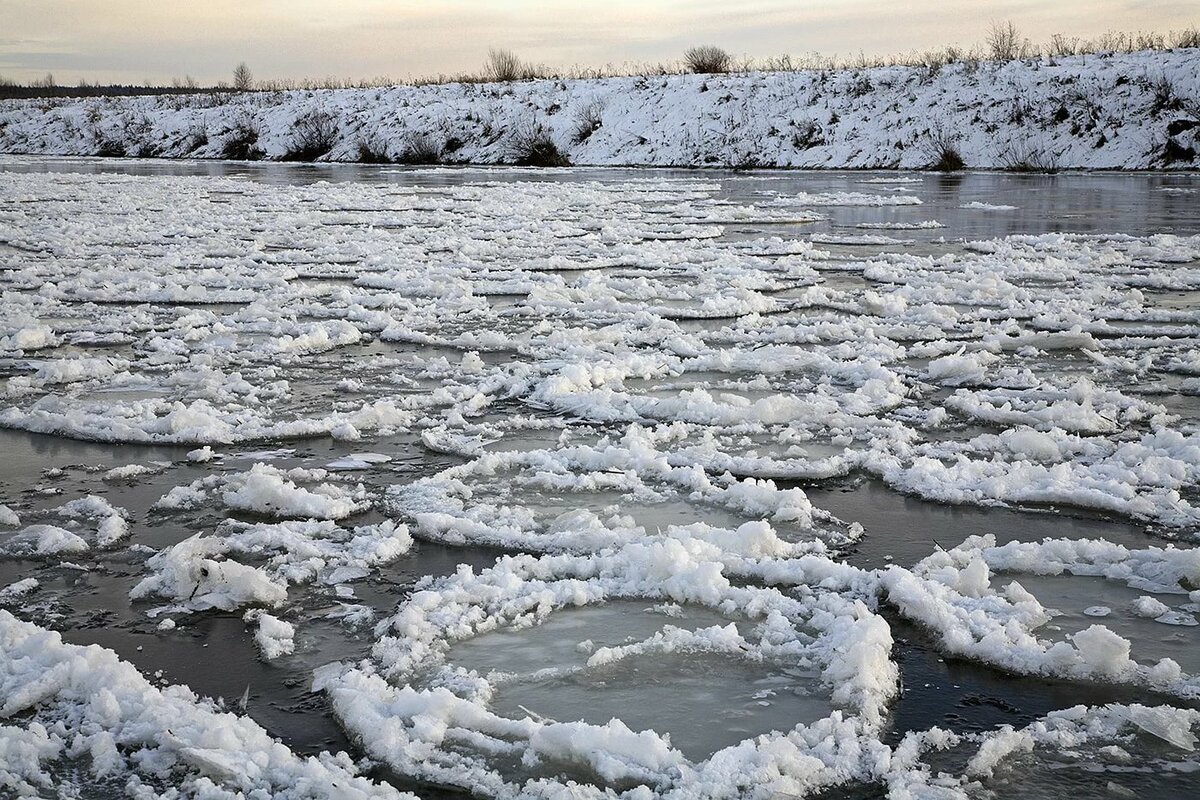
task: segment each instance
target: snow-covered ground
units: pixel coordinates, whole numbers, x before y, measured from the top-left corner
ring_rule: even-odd
[[[805,797],[832,787],[875,783],[894,798],[962,798],[984,790],[1052,797],[1066,770],[1105,797],[1171,790],[1199,769],[1200,641],[1200,240],[1194,176],[967,177],[967,187],[934,176],[376,169],[372,181],[338,167],[262,167],[211,177],[159,165],[64,164],[0,159],[0,424],[11,452],[0,479],[0,792],[117,786],[137,797],[402,797],[378,776],[397,775],[495,797]],[[1072,698],[981,733],[943,722],[896,729],[913,645],[896,625],[994,681],[1060,681]],[[1096,535],[1031,541],[1022,529],[962,530],[914,559],[848,560],[872,538],[902,544],[903,516],[875,526],[823,507],[813,487],[853,489],[864,481],[969,513],[1068,519]],[[348,738],[343,747],[273,742],[256,681],[282,670],[304,714],[332,713]],[[207,643],[230,649],[222,699],[209,700],[131,663]],[[1111,199],[1112,180],[1150,212],[1140,217]],[[87,641],[142,644],[126,650],[66,643],[52,628]],[[236,646],[212,631],[234,625]]]
[[[174,158],[248,157],[281,158],[305,148],[304,160],[357,161],[365,149],[375,157],[396,160],[422,153],[452,163],[515,163],[539,134],[545,134],[574,164],[712,167],[921,168],[937,163],[948,145],[971,168],[1028,169],[1116,169],[1195,168],[1200,161],[1200,49],[1042,58],[1006,63],[957,63],[940,68],[894,67],[859,70],[640,77],[250,94],[0,102],[0,153],[135,155]]]

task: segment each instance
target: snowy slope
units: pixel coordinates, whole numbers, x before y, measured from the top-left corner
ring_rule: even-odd
[[[415,144],[441,151],[445,162],[493,164],[516,161],[521,140],[544,131],[576,165],[765,166],[813,168],[918,168],[932,165],[948,142],[970,168],[1196,168],[1200,163],[1200,49],[1183,49],[985,64],[953,64],[935,71],[924,67],[891,67],[863,70],[668,76],[532,82],[160,97],[8,101],[0,105],[0,152],[214,158],[226,153],[226,144],[252,130],[263,158],[281,158],[297,146],[297,121],[314,114],[328,115],[332,147],[318,160],[357,161],[362,145],[395,160]]]

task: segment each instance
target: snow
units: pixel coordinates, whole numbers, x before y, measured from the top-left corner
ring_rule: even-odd
[[[1061,168],[1143,169],[1164,166],[1168,124],[1187,115],[1158,101],[1157,79],[1184,96],[1195,83],[1200,50],[1179,49],[1131,53],[1105,53],[997,63],[952,63],[936,69],[912,67],[568,80],[189,96],[4,101],[0,106],[0,153],[92,154],[119,146],[122,152],[167,157],[217,157],[240,129],[258,131],[256,145],[269,158],[279,158],[294,146],[296,120],[314,113],[329,114],[338,132],[326,160],[356,160],[364,144],[397,159],[413,139],[426,137],[452,161],[482,164],[512,162],[517,134],[532,127],[544,130],[576,165],[765,166],[820,168],[923,168],[941,156],[936,141],[947,138],[970,168],[1001,168],[1026,157]],[[575,132],[586,109],[599,110],[601,125],[581,140]],[[1195,145],[1195,127],[1171,134],[1183,154]],[[1195,155],[1169,166],[1195,167]]]

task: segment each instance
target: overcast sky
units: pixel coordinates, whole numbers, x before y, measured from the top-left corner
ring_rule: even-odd
[[[558,66],[673,61],[688,45],[719,44],[739,56],[767,57],[783,54],[887,54],[950,44],[969,45],[981,40],[991,19],[1012,19],[1030,37],[1040,41],[1057,32],[1090,37],[1108,30],[1166,30],[1200,24],[1200,3],[1195,0],[843,0],[545,0],[446,0],[439,2],[383,0],[0,0],[0,76],[23,81],[52,73],[60,83],[72,84],[81,79],[140,83],[190,75],[206,84],[228,79],[234,64],[244,59],[258,78],[414,76],[479,70],[489,47],[509,47],[528,60]]]

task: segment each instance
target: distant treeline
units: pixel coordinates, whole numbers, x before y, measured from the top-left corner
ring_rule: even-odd
[[[229,91],[229,87],[205,87],[159,86],[108,84],[80,84],[75,86],[45,85],[24,85],[0,81],[0,99],[17,99],[83,97],[113,97],[213,93]]]

